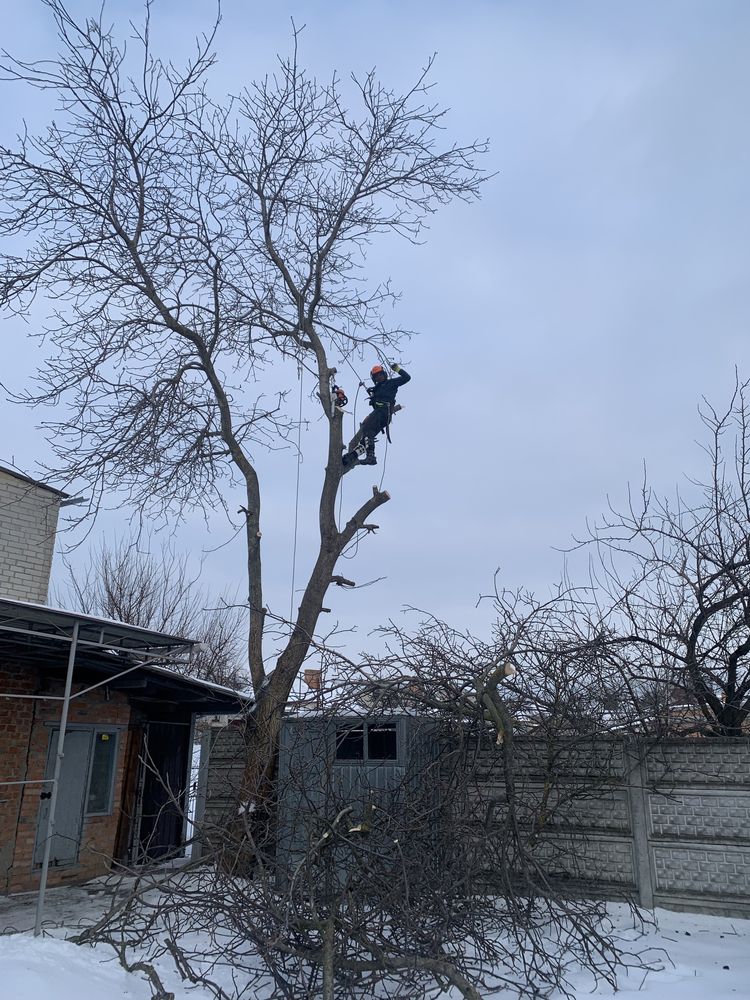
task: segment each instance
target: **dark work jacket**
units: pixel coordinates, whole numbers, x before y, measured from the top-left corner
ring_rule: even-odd
[[[391,409],[395,403],[396,396],[398,388],[410,381],[411,377],[404,369],[401,369],[399,375],[376,384],[368,391],[370,395],[370,405],[378,410],[384,407]]]

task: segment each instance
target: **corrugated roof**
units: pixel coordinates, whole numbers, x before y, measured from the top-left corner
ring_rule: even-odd
[[[74,625],[79,624],[79,644],[83,646],[93,646],[144,653],[165,651],[179,647],[187,648],[196,644],[197,640],[143,628],[105,618],[0,596],[0,630],[23,633],[28,635],[70,641]]]
[[[124,668],[128,675],[150,677],[149,689],[180,692],[178,700],[186,704],[200,703],[199,711],[221,712],[236,711],[253,700],[251,695],[213,682],[189,676],[175,669],[148,661],[153,657],[168,658],[181,662],[179,657],[196,644],[196,640],[133,626],[109,619],[13,599],[0,597],[0,654],[27,653],[19,659],[52,670],[63,668],[73,638],[74,628],[78,623],[78,649],[81,669],[95,672],[104,677],[111,676],[115,685]],[[131,669],[128,664],[138,664]]]

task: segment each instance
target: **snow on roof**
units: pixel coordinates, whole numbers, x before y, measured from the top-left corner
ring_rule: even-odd
[[[107,632],[122,639],[142,640],[141,644],[147,643],[158,646],[192,646],[197,644],[198,640],[169,634],[157,630],[140,627],[112,619],[21,600],[0,595],[0,614],[5,616],[14,615],[19,619],[36,624],[46,624],[54,626],[71,626],[76,622]]]
[[[239,690],[207,680],[189,676],[169,668],[153,664],[144,664],[143,669],[153,673],[178,678],[182,681],[188,682],[210,690],[237,698],[244,701],[252,700],[253,696],[252,692],[245,690]]]

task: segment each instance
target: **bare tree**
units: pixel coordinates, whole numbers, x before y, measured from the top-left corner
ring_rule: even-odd
[[[662,731],[692,726],[712,735],[741,736],[750,710],[750,407],[747,383],[737,384],[728,408],[721,413],[706,402],[700,413],[709,436],[703,449],[708,462],[705,477],[691,479],[684,493],[677,493],[673,499],[657,496],[646,485],[624,510],[611,509],[598,525],[593,526],[585,542],[599,553],[594,587],[609,631],[608,647],[628,685],[653,712],[652,725]],[[689,708],[698,709],[698,718],[689,719]],[[675,711],[675,702],[682,704],[682,710]]]
[[[56,304],[45,334],[53,350],[26,402],[65,404],[66,412],[48,425],[62,474],[90,494],[92,510],[107,490],[122,490],[135,509],[173,517],[187,508],[225,506],[224,483],[238,480],[246,494],[242,508],[247,554],[248,655],[256,698],[254,742],[245,795],[256,796],[269,775],[283,706],[314,639],[319,616],[340,555],[390,495],[379,488],[338,524],[336,502],[342,476],[342,416],[331,400],[332,359],[358,357],[365,349],[385,360],[398,350],[402,332],[385,326],[381,309],[394,298],[389,285],[374,285],[364,265],[368,243],[380,234],[419,240],[429,214],[453,198],[476,199],[483,178],[474,163],[485,144],[458,145],[442,142],[444,111],[430,98],[429,65],[403,94],[385,88],[372,73],[344,87],[335,75],[325,84],[309,76],[297,61],[297,34],[292,58],[279,60],[277,71],[221,106],[211,101],[204,86],[214,58],[215,25],[182,71],[152,54],[148,15],[127,49],[98,17],[77,24],[60,0],[44,0],[57,26],[61,49],[58,59],[35,63],[4,56],[4,78],[51,94],[57,101],[54,121],[39,135],[22,134],[14,146],[0,149],[0,195],[5,202],[0,305],[22,314],[39,295]],[[299,368],[309,374],[327,431],[325,470],[320,487],[318,553],[274,669],[266,673],[263,642],[268,612],[263,597],[261,491],[256,461],[259,450],[284,445],[297,423],[286,407],[286,393]],[[273,370],[278,393],[266,391]]]
[[[218,683],[244,689],[249,682],[244,661],[245,646],[242,639],[245,611],[237,606],[230,594],[211,599],[205,587],[189,571],[187,556],[178,555],[171,546],[161,547],[155,555],[134,536],[111,546],[103,543],[91,555],[83,567],[68,565],[67,580],[57,591],[62,603],[89,614],[99,615],[138,626],[198,640],[199,645],[194,649],[189,666],[192,675]]]
[[[149,877],[126,902],[81,936],[81,941],[109,941],[129,963],[137,956],[149,966],[170,956],[182,978],[208,987],[222,1000],[241,995],[357,1000],[377,994],[406,998],[436,998],[449,991],[471,1000],[505,989],[522,996],[539,997],[566,986],[568,974],[582,966],[614,986],[618,967],[627,960],[611,930],[604,902],[585,898],[582,876],[592,879],[578,812],[585,801],[609,788],[612,774],[606,741],[590,725],[578,731],[560,719],[570,704],[563,700],[554,719],[544,698],[534,704],[535,685],[525,686],[519,642],[514,650],[482,643],[431,618],[412,634],[390,627],[391,654],[381,662],[351,663],[330,651],[328,670],[346,669],[348,682],[326,686],[324,710],[287,716],[278,778],[281,802],[274,842],[256,842],[251,813],[244,813],[244,838],[232,822],[204,822],[199,834],[204,846],[219,843],[224,862],[215,870],[204,853],[201,868],[157,878],[157,894]],[[254,843],[257,861],[252,880],[233,876],[226,856],[243,857],[247,839]],[[504,667],[510,656],[519,664],[519,675]],[[194,932],[208,928],[211,944]],[[486,719],[487,695],[494,710]]]

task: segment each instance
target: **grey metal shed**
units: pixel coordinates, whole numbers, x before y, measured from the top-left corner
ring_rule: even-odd
[[[393,813],[414,803],[415,798],[434,797],[438,790],[437,774],[439,754],[437,725],[434,720],[407,714],[333,716],[319,714],[286,717],[282,729],[279,760],[279,799],[277,837],[277,860],[283,865],[290,864],[307,850],[312,838],[319,835],[325,824],[330,824],[341,809],[350,808],[349,821],[356,825],[370,804]]]

